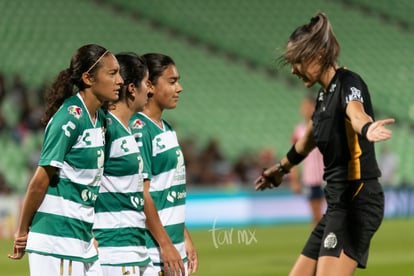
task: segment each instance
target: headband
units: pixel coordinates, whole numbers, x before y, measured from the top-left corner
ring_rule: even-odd
[[[86,72],[87,73],[89,73],[96,65],[109,51],[107,49],[96,61]]]

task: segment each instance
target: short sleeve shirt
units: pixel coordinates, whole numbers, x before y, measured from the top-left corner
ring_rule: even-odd
[[[324,167],[325,165],[324,179],[328,181],[341,181],[378,178],[380,174],[375,155],[374,144],[354,131],[350,120],[346,114],[346,109],[349,102],[353,101],[357,101],[363,104],[365,112],[374,119],[374,114],[370,96],[367,86],[360,76],[353,72],[343,68],[339,68],[336,73],[329,86],[327,91],[320,90],[317,99],[316,107],[312,119],[315,142],[324,158]]]

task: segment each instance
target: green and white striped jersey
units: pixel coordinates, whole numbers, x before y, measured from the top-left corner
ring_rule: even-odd
[[[95,207],[95,216],[94,233],[99,245],[99,257],[101,265],[121,266],[126,265],[134,265],[141,266],[150,263],[145,241],[145,221],[143,193],[143,181],[142,174],[144,166],[137,144],[129,129],[125,128],[115,115],[108,113],[107,118],[106,144],[105,153],[104,174]]]
[[[103,171],[104,157],[104,115],[102,111],[98,111],[96,122],[93,123],[81,97],[77,94],[65,100],[63,104],[51,119],[46,128],[42,149],[38,166],[52,166],[58,168],[57,173],[50,183],[45,196],[33,219],[29,233],[26,251],[38,253],[68,259],[85,262],[91,262],[97,260],[97,252],[93,244],[92,227],[94,219],[94,207]]]
[[[150,193],[156,206],[160,218],[163,225],[177,249],[180,253],[184,261],[186,261],[186,255],[184,243],[185,210],[186,192],[186,173],[183,155],[177,139],[176,133],[168,123],[164,121],[162,129],[143,113],[135,113],[130,121],[130,127],[137,141],[145,164],[143,178],[151,180],[150,189]],[[162,263],[161,257],[157,243],[150,233],[147,230],[147,245],[150,256],[155,265]]]

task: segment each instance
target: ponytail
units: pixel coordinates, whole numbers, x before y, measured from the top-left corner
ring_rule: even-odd
[[[336,64],[337,59],[340,53],[340,46],[334,34],[330,23],[326,14],[320,12],[311,18],[310,22],[297,28],[291,35],[286,46],[285,53],[279,58],[279,62],[283,65],[301,62],[308,62],[318,55],[322,55],[322,70]]]
[[[50,88],[46,91],[45,96],[45,111],[41,121],[45,126],[63,103],[64,100],[70,97],[74,94],[73,84],[69,67],[68,69],[61,71],[55,80]]]

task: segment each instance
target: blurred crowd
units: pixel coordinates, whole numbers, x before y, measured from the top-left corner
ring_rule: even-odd
[[[187,172],[187,181],[190,186],[203,186],[207,187],[220,185],[239,186],[253,186],[254,179],[260,174],[263,169],[273,164],[277,161],[275,150],[266,148],[256,152],[245,151],[241,153],[235,160],[231,160],[225,155],[220,147],[220,139],[212,138],[203,145],[199,145],[192,137],[183,137],[180,142],[186,162]],[[36,88],[30,87],[25,84],[20,75],[6,76],[0,72],[0,136],[4,139],[10,139],[19,146],[34,133],[43,133],[44,128],[39,121],[43,113],[43,96],[48,83]],[[7,183],[5,174],[9,168],[0,167],[0,193],[11,193],[13,190],[13,184]],[[36,166],[40,148],[40,144],[38,149],[27,156],[26,169],[32,171]],[[0,158],[7,158],[7,156],[1,156]]]
[[[235,160],[231,160],[226,157],[220,147],[220,141],[214,138],[210,139],[201,149],[197,150],[196,142],[191,138],[186,138],[180,142],[186,162],[187,174],[187,180],[190,185],[213,186],[217,185],[240,186],[244,186],[253,185],[254,180],[261,174],[262,170],[276,163],[277,161],[276,153],[273,149],[265,148],[257,152],[246,151],[241,153]]]

